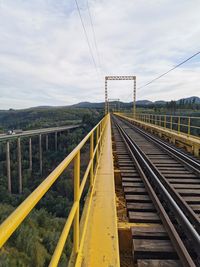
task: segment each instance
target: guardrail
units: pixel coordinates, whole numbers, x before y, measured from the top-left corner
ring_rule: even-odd
[[[106,127],[108,123],[108,114],[95,126],[79,144],[56,168],[14,211],[0,226],[0,249],[12,234],[23,221],[35,206],[68,166],[72,162],[74,162],[74,201],[71,209],[53,255],[50,262],[49,266],[53,267],[58,265],[59,261],[67,239],[68,235],[73,223],[73,251],[75,254],[80,253],[80,247],[83,243],[83,239],[84,235],[82,234],[81,240],[79,240],[80,236],[80,224],[79,220],[80,214],[80,200],[87,181],[90,175],[90,184],[88,192],[92,198],[92,192],[93,184],[95,180],[96,172],[98,168],[99,160],[100,153],[102,148],[102,143]],[[90,159],[82,179],[81,181],[80,177],[80,162],[81,164],[80,155],[81,150],[84,146],[88,140],[90,143]],[[86,227],[87,220],[85,220],[83,227],[83,233]],[[88,208],[89,211],[89,205]]]
[[[147,123],[154,125],[161,126],[159,127],[165,128],[178,133],[182,133],[187,135],[188,137],[191,136],[199,139],[200,137],[200,117],[181,116],[167,115],[153,114],[137,113],[135,119]],[[120,113],[123,115],[133,118],[133,114],[131,113]]]

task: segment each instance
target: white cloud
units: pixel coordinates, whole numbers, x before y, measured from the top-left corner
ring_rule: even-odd
[[[83,101],[104,101],[104,76],[99,80],[91,59],[74,0],[36,0],[32,1],[14,0],[0,0],[0,109],[13,107],[22,108],[37,105],[63,105]],[[137,75],[138,87],[159,75],[197,51],[200,40],[200,31],[199,16],[200,0],[179,0],[175,1],[169,0],[108,0],[88,0],[93,18],[103,75]],[[148,99],[153,100],[164,99],[169,100],[194,95],[200,96],[199,62],[200,56],[186,65],[153,84],[138,91],[137,95],[139,99]],[[132,84],[128,82],[109,82],[109,98],[118,98],[122,100],[131,101]],[[86,0],[78,0],[94,53],[95,48],[87,10]]]

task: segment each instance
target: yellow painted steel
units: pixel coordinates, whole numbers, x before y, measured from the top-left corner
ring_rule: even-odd
[[[188,136],[190,136],[190,127],[191,119],[189,117],[188,122]]]
[[[78,202],[78,206],[74,217],[74,221],[73,238],[73,248],[75,253],[77,253],[79,248],[79,211],[80,207],[79,198],[80,177],[80,150],[79,150],[75,158],[74,163],[74,202]]]
[[[90,137],[90,160],[93,159],[94,143],[94,134],[92,133]],[[93,160],[92,161],[90,173],[90,185],[92,186],[93,184],[94,170],[93,164]]]
[[[114,175],[112,152],[111,127],[110,123],[106,129],[105,137],[101,148],[99,166],[95,175],[92,190],[86,201],[87,205],[83,208],[86,209],[84,221],[88,221],[84,225],[82,232],[82,238],[78,254],[75,263],[75,267],[106,267],[111,266],[120,267],[119,258],[118,236],[117,227],[117,221],[115,196]],[[73,263],[69,266],[74,266]]]
[[[138,223],[124,222],[118,222],[118,229],[131,229],[131,227],[152,227],[153,224],[142,223]]]
[[[150,123],[150,124],[139,119],[137,119],[131,118],[119,113],[115,113],[118,115],[128,120],[133,122],[138,125],[144,128],[154,132],[158,134],[161,138],[163,136],[168,138],[170,141],[171,142],[175,144],[177,142],[178,142],[184,146],[187,146],[191,148],[191,152],[196,156],[199,157],[200,155],[200,138],[196,136],[191,135],[190,130],[189,131],[188,133],[185,133],[173,130],[172,127],[172,116],[170,116],[170,128],[166,128]],[[191,129],[190,120],[188,125],[189,125],[188,129],[190,129]],[[181,124],[180,123],[178,128],[179,128]],[[196,127],[196,128],[200,128],[200,127]],[[177,125],[179,124],[177,123],[176,123]]]
[[[69,233],[73,220],[78,208],[79,202],[77,201],[76,203],[75,201],[72,207],[69,215],[66,222],[63,230],[61,234],[60,238],[58,242],[55,250],[53,256],[49,265],[49,267],[53,267],[58,265],[60,257],[66,242],[67,237]]]
[[[136,118],[136,120],[141,121],[155,125],[159,125],[161,127],[168,129],[170,129],[176,132],[188,135],[191,135],[191,131],[191,130],[195,130],[200,131],[200,126],[195,125],[198,124],[200,120],[200,117],[181,116],[169,115],[163,114],[165,115],[149,114],[141,113],[137,113]],[[123,115],[132,118],[132,114],[130,113],[120,113]],[[194,138],[200,139],[200,135],[196,135],[192,135]],[[148,120],[149,116],[151,116],[151,120]]]
[[[178,118],[178,133],[180,133],[180,123],[181,125],[180,120],[180,115]]]
[[[109,114],[102,119],[78,145],[59,165],[19,206],[0,226],[0,249],[8,239],[44,195],[58,178],[71,162],[74,161],[74,202],[59,240],[49,266],[53,267],[58,265],[59,261],[70,230],[72,226],[72,223],[74,223],[74,229],[73,252],[78,255],[80,248],[80,243],[82,247],[83,241],[79,240],[80,236],[79,211],[80,201],[87,179],[90,173],[90,180],[93,180],[94,174],[97,170],[100,158],[99,153],[101,151],[101,147],[102,141],[104,137],[106,128],[110,122],[109,119]],[[87,167],[81,183],[80,182],[80,152],[82,148],[89,139],[90,141],[90,160]],[[95,149],[94,146],[94,134],[96,130],[96,138]],[[90,198],[94,197],[92,193]],[[83,226],[86,228],[87,225]],[[90,186],[89,193],[91,189]],[[87,224],[87,221],[84,222]]]

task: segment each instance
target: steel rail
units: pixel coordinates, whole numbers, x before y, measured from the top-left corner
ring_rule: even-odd
[[[142,152],[148,162],[148,163],[157,175],[162,183],[167,188],[170,193],[187,216],[199,234],[200,234],[200,220],[198,216],[197,215],[187,203],[176,191],[171,185],[159,171],[147,156]],[[152,142],[157,145],[167,153],[174,158],[179,161],[186,166],[187,162],[183,161],[183,160],[178,158],[178,157],[175,153],[175,155],[170,151],[167,150],[167,148],[162,146],[162,142],[158,140],[160,142],[158,143],[157,144],[157,139],[153,137],[151,139],[148,134],[143,131],[142,131],[135,126],[133,125],[129,122],[123,119],[121,120],[125,122],[124,123],[144,136],[144,137]],[[190,165],[187,167],[196,173],[196,168],[192,168],[194,167]]]
[[[154,172],[159,178],[159,181],[163,183],[164,186],[169,192],[176,201],[180,208],[187,214],[188,218],[188,220],[191,220],[194,225],[196,230],[197,230],[199,236],[200,230],[200,221],[196,214],[194,212],[190,207],[176,191],[165,178],[159,171],[151,161],[138,146],[138,145],[134,143],[137,148],[143,156],[147,162],[148,164]]]
[[[194,160],[196,159],[190,157],[181,151],[167,144],[163,141],[159,140],[148,133],[145,132],[134,125],[129,121],[128,121],[123,118],[121,119],[123,120],[133,127],[134,127],[135,130],[140,133],[147,138],[151,140],[158,145],[163,149],[168,152],[174,157],[182,162],[185,166],[189,168],[196,173],[199,177],[200,179],[200,163],[198,160]]]
[[[143,153],[142,152],[129,136],[121,126],[117,123],[115,123],[126,141],[131,149],[133,155],[133,151],[135,153],[134,154],[139,163],[143,167],[144,171],[148,174],[149,177],[151,177],[151,181],[162,194],[164,198],[165,203],[169,204],[173,211],[173,213],[178,220],[179,224],[181,222],[182,227],[184,227],[185,233],[188,238],[190,241],[192,236],[193,243],[193,247],[196,253],[199,255],[200,239],[199,235],[194,228],[190,222],[184,214],[180,208],[174,200],[168,191],[160,181],[156,174],[151,168],[145,158]],[[178,250],[177,252],[184,264],[184,266],[195,266],[194,263],[192,265],[188,265],[187,258],[188,260],[188,253],[186,257],[185,251],[185,249],[183,253],[182,246],[179,246],[180,239],[178,240],[176,236],[172,237],[171,235],[173,231],[169,231],[168,226],[167,228],[169,232],[171,238],[174,245]],[[182,240],[180,244],[183,244]]]

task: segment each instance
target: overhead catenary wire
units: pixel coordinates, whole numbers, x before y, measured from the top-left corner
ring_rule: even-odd
[[[87,33],[85,25],[80,11],[79,5],[77,0],[74,0],[78,11],[79,16],[82,26],[86,40],[89,50],[92,60],[93,63],[96,71],[97,73],[97,77],[99,77],[98,74],[98,68],[96,63],[95,58],[93,54],[92,48],[90,44],[89,38]]]
[[[151,84],[161,78],[174,70],[187,62],[193,58],[200,54],[200,50],[199,52],[197,52],[191,56],[175,66],[164,73],[155,78],[142,86],[141,86],[137,88],[138,90],[143,88]],[[133,93],[129,94],[127,98],[124,99],[128,99],[132,94]]]
[[[182,65],[193,58],[199,54],[200,54],[200,51],[196,53],[191,56],[177,65],[170,69],[164,73],[155,78],[149,82],[142,86],[138,87],[138,89],[141,89],[145,87],[159,79],[166,75],[170,72],[174,70]]]
[[[100,70],[102,69],[101,64],[100,56],[98,47],[97,42],[95,30],[92,16],[90,9],[89,3],[88,0],[87,1],[87,6],[89,17],[92,30],[94,43],[97,56],[98,60],[98,62]]]

